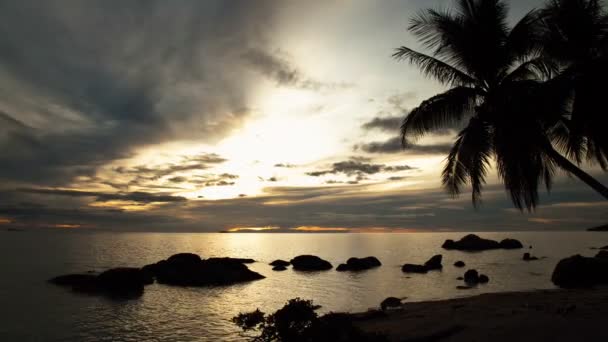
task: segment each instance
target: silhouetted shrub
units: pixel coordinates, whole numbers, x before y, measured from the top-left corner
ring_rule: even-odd
[[[296,298],[288,301],[284,307],[269,315],[262,312],[258,309],[252,312],[239,314],[231,320],[245,331],[252,330],[260,330],[260,335],[253,337],[253,341],[262,342],[280,341],[285,342],[306,342],[325,341],[329,342],[352,341],[373,342],[388,341],[385,337],[375,334],[366,333],[354,326],[352,318],[349,314],[337,313],[330,313],[320,317],[315,311],[321,306],[314,305],[312,301]]]

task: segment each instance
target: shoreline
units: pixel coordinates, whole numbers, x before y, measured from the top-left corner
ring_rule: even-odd
[[[581,289],[573,290],[557,289],[516,292],[489,293],[453,299],[404,303],[400,309],[390,310],[383,314],[379,312],[352,313],[356,325],[366,332],[375,332],[387,334],[390,341],[579,341],[608,340],[608,330],[605,325],[608,314],[608,287],[599,287],[592,289]]]

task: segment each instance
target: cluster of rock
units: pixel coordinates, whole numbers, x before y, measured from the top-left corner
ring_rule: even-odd
[[[402,267],[402,271],[406,273],[426,273],[433,270],[441,270],[443,266],[442,265],[442,255],[435,255],[422,265],[414,264],[404,264]]]
[[[464,282],[468,285],[472,285],[488,283],[489,282],[489,278],[487,275],[483,274],[479,274],[477,270],[473,269],[471,269],[466,271],[463,278]]]
[[[496,249],[515,249],[524,248],[521,242],[515,239],[504,239],[500,242],[493,240],[482,238],[474,234],[469,234],[457,241],[449,239],[444,242],[442,248],[450,250],[477,251]]]
[[[521,258],[525,261],[534,261],[540,259],[537,257],[533,256],[529,253],[524,253],[523,257]]]
[[[92,294],[99,294],[113,296],[139,296],[143,293],[145,285],[152,284],[156,279],[157,283],[180,286],[201,286],[228,285],[266,278],[258,273],[250,270],[245,264],[256,262],[251,259],[227,258],[217,258],[201,259],[198,255],[190,253],[181,253],[172,256],[165,260],[139,268],[116,268],[108,270],[98,275],[90,274],[70,274],[53,278],[48,281],[59,286],[69,287],[74,291]]]
[[[287,268],[290,264],[291,266],[290,262],[284,260],[278,259],[270,263],[269,265],[273,266],[272,270],[277,271],[282,271],[287,270]]]
[[[608,284],[608,253],[603,253],[606,251],[601,251],[594,257],[586,257],[579,255],[572,256],[559,261],[554,270],[552,276],[552,282],[556,285],[563,288],[574,288],[589,287],[597,285],[604,285]]]
[[[370,256],[369,257],[359,258],[353,257],[348,259],[346,263],[341,264],[335,269],[338,271],[362,271],[381,266],[381,263],[376,257]]]

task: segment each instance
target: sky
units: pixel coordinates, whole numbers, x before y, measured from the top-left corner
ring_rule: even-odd
[[[427,137],[406,151],[399,147],[399,122],[423,100],[446,89],[421,75],[414,66],[390,58],[396,47],[421,47],[407,31],[408,20],[423,8],[450,6],[451,1],[412,0],[408,1],[335,0],[299,1],[92,0],[0,1],[0,228],[77,229],[131,231],[274,231],[287,232],[332,231],[372,232],[415,231],[578,230],[608,223],[608,203],[579,181],[561,173],[550,194],[543,193],[540,206],[533,214],[515,211],[494,171],[490,172],[480,208],[473,208],[468,192],[452,199],[441,188],[439,174],[455,132],[449,129]],[[542,1],[511,0],[510,20],[515,21]],[[582,166],[606,185],[608,177],[591,164]]]

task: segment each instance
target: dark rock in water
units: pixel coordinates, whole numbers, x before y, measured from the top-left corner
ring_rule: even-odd
[[[246,264],[255,263],[255,259],[243,258],[239,258],[223,257],[217,258],[219,257],[216,257],[207,259],[205,260],[207,261],[221,262],[230,263],[230,262],[235,263]]]
[[[271,266],[282,266],[286,267],[290,265],[290,262],[284,260],[278,259],[270,263]]]
[[[489,282],[489,278],[488,276],[484,274],[480,274],[478,280],[478,282],[484,284],[482,283],[487,283]]]
[[[423,265],[409,264],[404,264],[402,267],[402,272],[409,273],[426,273],[428,272],[428,268],[427,267]]]
[[[458,277],[455,279],[460,280],[464,280],[464,277],[460,276],[462,277]]]
[[[396,308],[401,307],[402,303],[401,304],[401,299],[394,297],[388,297],[382,301],[380,305],[382,310],[386,310],[390,308]]]
[[[608,250],[608,245],[606,246],[604,246],[599,249],[603,250]]]
[[[479,275],[477,271],[473,269],[466,271],[464,275],[464,281],[469,284],[477,284],[479,281]]]
[[[607,224],[605,225],[604,225],[592,228],[587,229],[587,231],[608,231],[608,224]]]
[[[428,270],[438,270],[442,269],[442,255],[436,255],[430,258],[424,265],[427,269]]]
[[[363,258],[349,258],[346,263],[347,264],[342,264],[338,266],[337,271],[362,271],[381,266],[381,263],[376,257],[370,256]]]
[[[408,273],[426,273],[432,270],[442,270],[442,265],[441,263],[442,259],[442,255],[435,255],[428,260],[424,265],[410,264],[404,264],[402,267],[402,271]]]
[[[468,251],[478,251],[503,248],[507,249],[522,248],[522,244],[518,240],[510,239],[503,239],[500,243],[496,241],[482,238],[474,234],[469,234],[457,241],[451,240],[446,240],[442,246],[443,248],[448,250],[452,249]]]
[[[283,265],[277,265],[272,268],[273,271],[283,271],[287,270],[287,267]]]
[[[249,270],[247,266],[243,264],[243,260],[249,259],[219,258],[201,259],[195,254],[183,253],[172,256],[166,260],[159,261],[155,264],[144,266],[142,270],[152,275],[159,283],[171,285],[186,286],[199,286],[228,285],[262,279],[265,277],[256,272]]]
[[[182,262],[197,263],[201,261],[201,259],[199,255],[192,253],[179,253],[174,255],[173,255],[168,258],[167,261],[172,262]]]
[[[575,288],[590,287],[596,285],[601,285],[608,284],[608,259],[584,257],[580,255],[576,255],[571,257],[560,260],[553,271],[552,278],[552,282],[556,285],[563,288]]]
[[[530,253],[524,253],[523,257],[521,258],[525,261],[531,261],[538,260],[538,258],[534,256],[531,256]]]
[[[511,239],[507,238],[508,239],[504,239],[499,243],[499,247],[503,249],[519,249],[523,248],[523,246],[521,242],[515,239]]]
[[[455,287],[457,288],[455,289],[464,290],[470,289],[473,287],[469,286],[466,286],[460,285]]]
[[[464,262],[462,261],[456,261],[454,264],[455,267],[460,267],[458,268],[464,267],[466,266]]]
[[[596,254],[595,258],[597,258],[608,259],[608,250],[601,250]]]
[[[310,255],[301,255],[289,260],[295,270],[304,271],[315,271],[328,270],[333,267],[329,262],[320,258],[316,256]]]
[[[137,297],[143,294],[144,286],[152,283],[153,279],[147,274],[138,268],[116,268],[105,271],[98,275],[86,274],[73,274],[56,277],[48,281],[56,285],[70,287],[73,291],[91,294],[97,294],[120,297]]]

